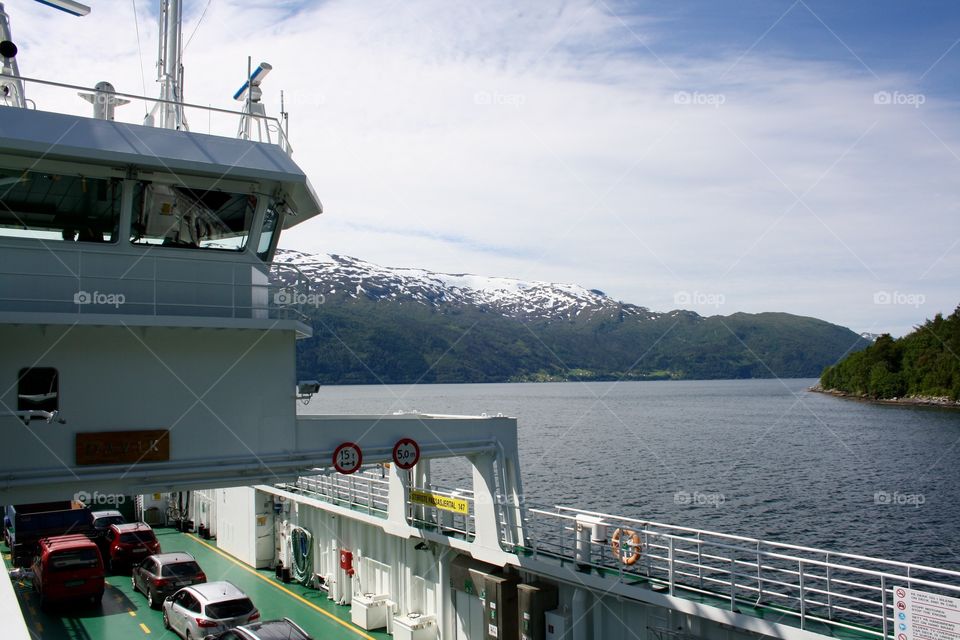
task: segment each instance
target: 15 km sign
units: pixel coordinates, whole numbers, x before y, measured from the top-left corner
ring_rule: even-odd
[[[359,446],[351,442],[345,442],[338,446],[335,451],[333,457],[333,463],[336,470],[343,474],[351,474],[357,471],[360,467],[362,463],[362,454]]]
[[[420,450],[419,446],[413,439],[407,438],[403,438],[394,445],[393,452],[393,460],[397,467],[404,470],[412,469],[417,463],[420,457]]]

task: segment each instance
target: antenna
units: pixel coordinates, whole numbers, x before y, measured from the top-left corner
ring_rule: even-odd
[[[2,3],[0,3],[0,60],[0,72],[8,78],[0,78],[0,104],[24,108],[26,104],[23,83],[20,77],[18,65],[15,58],[19,49],[12,40],[9,18]],[[73,0],[36,0],[43,4],[77,16],[87,15],[90,11],[89,7]]]
[[[280,109],[281,116],[284,126],[284,136],[288,142],[289,140],[289,112],[285,111],[284,97],[284,93],[283,91],[280,92],[281,106],[281,111]]]
[[[144,125],[179,130],[189,130],[183,111],[183,68],[181,60],[182,52],[182,11],[181,0],[161,0],[159,19],[160,23],[160,31],[157,67],[158,71],[157,81],[161,84],[160,99],[165,102],[157,102],[144,121]]]
[[[234,100],[246,102],[240,122],[238,133],[238,138],[247,140],[251,139],[252,124],[256,123],[258,140],[271,142],[270,132],[265,120],[266,114],[264,105],[260,102],[262,95],[260,84],[272,69],[271,65],[265,62],[261,62],[256,70],[250,71],[251,62],[248,56],[248,66],[247,79],[234,95]]]
[[[36,0],[41,3],[60,10],[75,16],[81,17],[89,14],[91,10],[89,6],[84,5],[78,2],[71,0]]]
[[[129,100],[118,97],[114,86],[108,82],[99,82],[94,86],[95,94],[80,92],[78,95],[92,104],[93,104],[93,117],[97,119],[112,121],[115,119],[115,107],[129,104]]]

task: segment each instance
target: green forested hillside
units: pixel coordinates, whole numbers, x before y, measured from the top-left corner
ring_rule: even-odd
[[[887,399],[909,397],[948,397],[953,400],[960,400],[960,306],[947,319],[938,314],[901,339],[894,339],[888,334],[880,336],[872,346],[849,356],[841,362],[826,369],[821,376],[821,386],[826,389],[878,399]]]
[[[684,310],[645,320],[630,316],[595,318],[587,320],[519,320],[468,305],[446,305],[441,307],[360,299],[331,298],[313,313],[314,338],[298,342],[298,370],[301,377],[315,378],[326,384],[495,382],[525,380],[581,380],[674,378],[701,379],[787,377],[814,377],[848,351],[863,348],[868,343],[848,329],[816,319],[781,313],[743,314],[705,317]]]

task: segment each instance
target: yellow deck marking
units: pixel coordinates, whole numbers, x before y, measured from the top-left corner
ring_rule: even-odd
[[[131,610],[128,610],[129,615],[132,617],[136,617],[136,615],[135,611]]]
[[[150,634],[151,632],[149,628],[144,623],[140,623],[140,627],[143,631],[146,634]]]
[[[192,534],[185,534],[191,539],[221,556],[270,585],[276,588],[332,620],[350,631],[367,640],[376,640],[375,638],[365,633],[306,599],[284,587],[276,583],[228,554],[196,537]]]

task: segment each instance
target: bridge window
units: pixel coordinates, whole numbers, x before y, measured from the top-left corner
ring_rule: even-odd
[[[121,205],[122,181],[115,179],[101,179],[75,175],[56,174],[39,171],[21,171],[0,169],[0,236],[37,238],[45,240],[95,242],[114,242],[117,238]]]
[[[263,224],[257,250],[258,257],[265,262],[269,261],[271,257],[270,252],[273,241],[274,235],[277,229],[280,216],[275,206],[271,205],[266,210]]]
[[[24,368],[19,371],[18,382],[17,411],[24,411],[36,410],[52,412],[59,410],[59,392],[58,373],[56,369],[44,367],[36,367],[34,368]]]
[[[194,248],[242,251],[246,246],[258,200],[253,194],[242,194],[141,182],[134,196],[134,206],[131,242],[135,244],[187,248]]]

